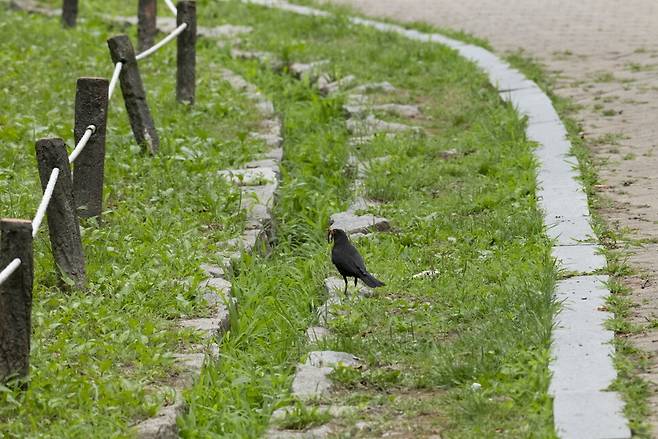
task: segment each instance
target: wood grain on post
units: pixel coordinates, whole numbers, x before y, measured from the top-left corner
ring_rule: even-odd
[[[16,258],[21,259],[21,264],[16,270],[0,287],[0,382],[15,378],[23,378],[28,376],[31,329],[31,319],[33,276],[33,252],[32,225],[30,221],[9,219],[1,219],[0,224],[0,269],[4,269],[8,264]]]
[[[76,87],[75,116],[74,138],[76,145],[84,135],[88,126],[93,125],[95,129],[86,146],[74,162],[73,187],[75,205],[81,217],[97,217],[101,215],[104,177],[105,147],[109,81],[102,78],[79,78]]]
[[[84,288],[86,282],[85,267],[78,217],[73,198],[71,175],[66,147],[64,141],[58,138],[42,139],[36,142],[36,152],[42,188],[44,192],[53,168],[60,168],[59,177],[47,210],[47,217],[52,251],[57,265],[64,276],[72,280],[77,288]]]
[[[153,46],[155,37],[157,30],[156,22],[157,16],[157,0],[139,0],[138,9],[138,51],[141,52]]]
[[[197,36],[196,9],[196,1],[180,1],[177,5],[177,26],[187,22],[186,29],[177,36],[177,101],[183,103],[194,103],[195,97],[196,40]]]
[[[128,35],[120,35],[107,40],[113,63],[122,62],[123,66],[120,75],[120,84],[133,133],[138,144],[152,155],[157,153],[159,146],[159,139],[146,99],[146,94],[135,57],[134,49]]]
[[[78,0],[63,0],[62,15],[62,21],[65,27],[75,27],[78,11]]]

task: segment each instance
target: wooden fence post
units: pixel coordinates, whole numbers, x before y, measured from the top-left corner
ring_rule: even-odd
[[[177,102],[194,104],[195,98],[195,89],[196,45],[197,33],[196,10],[196,1],[180,1],[177,5],[177,25],[179,26],[183,23],[187,23],[187,27],[177,38]]]
[[[41,139],[36,142],[36,153],[42,188],[44,192],[53,168],[59,168],[60,174],[47,210],[47,217],[52,251],[57,265],[64,276],[72,280],[78,288],[84,288],[86,282],[84,257],[82,247],[78,218],[73,198],[71,175],[65,143],[62,139],[54,138],[50,139]]]
[[[83,217],[97,217],[101,216],[104,174],[105,146],[109,81],[102,78],[79,78],[76,85],[75,118],[74,137],[76,145],[84,135],[88,126],[93,125],[96,129],[83,150],[74,162],[73,184],[74,200],[79,215]]]
[[[154,38],[157,31],[156,23],[157,15],[157,0],[139,0],[138,9],[138,52],[141,52],[154,45]]]
[[[76,22],[78,10],[78,0],[63,0],[62,15],[62,21],[65,27],[76,27]]]
[[[1,219],[0,224],[0,268],[5,268],[14,258],[19,258],[21,263],[14,273],[0,286],[0,382],[5,382],[10,379],[27,377],[29,369],[29,360],[31,329],[31,317],[33,278],[33,252],[32,225],[30,221],[9,219]]]
[[[152,155],[157,153],[159,146],[159,139],[146,99],[146,95],[131,41],[127,35],[120,35],[107,40],[113,63],[122,62],[123,66],[119,77],[121,88],[133,133],[138,144]]]

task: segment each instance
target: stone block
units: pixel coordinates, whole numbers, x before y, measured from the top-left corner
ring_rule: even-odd
[[[510,102],[521,116],[527,116],[529,124],[552,122],[559,121],[559,117],[553,106],[551,101],[545,93],[538,88],[529,88],[499,93],[502,99]]]
[[[371,231],[387,231],[391,228],[387,218],[378,217],[369,214],[365,215],[358,215],[348,212],[342,212],[331,215],[330,219],[331,229],[343,229],[347,234],[362,233],[368,233]]]
[[[326,340],[332,333],[325,327],[319,326],[313,326],[315,327],[310,327],[306,330],[306,334],[307,338],[310,343],[318,343]]]
[[[623,414],[623,402],[616,392],[594,391],[585,391],[583,392],[563,392],[555,396],[553,404],[554,410],[554,419],[557,435],[562,439],[625,439],[631,437],[631,433]]]
[[[358,86],[353,89],[353,92],[357,94],[366,94],[376,92],[394,92],[398,90],[390,83],[386,81],[382,81],[384,82],[369,83]]]
[[[362,365],[359,358],[349,353],[332,351],[314,351],[310,352],[306,364],[312,366],[320,368],[323,367],[330,367],[334,368],[339,365],[347,367],[358,367]]]
[[[139,423],[134,428],[136,437],[140,439],[179,439],[178,430],[176,422],[177,417],[183,415],[186,409],[185,402],[178,391],[174,403],[168,406],[162,407],[155,416]]]
[[[552,254],[556,259],[561,269],[571,272],[575,272],[583,274],[591,273],[595,271],[604,269],[607,266],[605,257],[600,253],[602,249],[600,246],[591,244],[584,244],[580,245],[556,246],[552,248]]]
[[[329,64],[329,60],[322,60],[309,63],[293,63],[288,67],[290,74],[299,79],[307,75],[316,76],[319,69],[325,65]]]
[[[305,364],[298,364],[292,386],[292,392],[294,396],[303,401],[319,397],[328,394],[332,385],[331,381],[327,376],[334,370],[329,367],[316,367]]]
[[[219,266],[208,264],[201,264],[200,268],[206,273],[206,275],[212,278],[218,278],[223,277],[225,276],[225,272],[224,268]]]
[[[352,118],[347,120],[346,123],[347,128],[350,133],[359,136],[367,136],[382,133],[402,133],[407,132],[422,133],[422,128],[394,122],[389,122],[379,119],[372,115],[368,115],[365,119],[358,119]]]

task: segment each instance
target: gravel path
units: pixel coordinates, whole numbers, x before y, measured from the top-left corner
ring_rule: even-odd
[[[576,2],[565,0],[396,0],[330,0],[335,3],[350,4],[369,15],[390,17],[403,21],[424,21],[440,26],[463,30],[488,39],[499,52],[523,50],[529,55],[538,58],[556,78],[556,94],[572,99],[580,107],[575,116],[582,125],[584,138],[594,154],[601,182],[597,189],[604,200],[598,211],[611,227],[627,232],[626,238],[635,243],[629,250],[631,263],[638,273],[627,278],[627,283],[632,289],[632,298],[638,306],[632,309],[631,321],[646,328],[644,332],[631,337],[634,343],[649,353],[651,362],[642,375],[651,383],[651,422],[654,434],[658,436],[658,331],[650,326],[658,317],[658,157],[655,150],[658,140],[658,3],[654,0],[583,0]]]

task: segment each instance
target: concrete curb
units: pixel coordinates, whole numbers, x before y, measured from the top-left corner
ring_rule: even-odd
[[[578,180],[574,159],[568,156],[571,147],[566,130],[548,96],[532,81],[484,48],[454,40],[439,34],[430,34],[391,24],[350,16],[350,22],[388,32],[392,32],[416,41],[436,43],[450,47],[485,71],[503,100],[514,105],[519,115],[527,117],[526,137],[539,144],[535,154],[539,163],[537,195],[543,212],[548,236],[556,241],[552,254],[566,270],[587,274],[606,268],[605,259],[599,254],[595,236],[590,224],[590,215],[586,196]],[[550,366],[553,376],[550,392],[554,397],[554,421],[557,434],[563,438],[631,438],[631,433],[623,413],[623,403],[617,393],[605,391],[617,376],[612,363],[613,348],[610,344],[613,334],[604,328],[604,321],[610,317],[601,307],[609,291],[602,285],[606,278],[598,276],[582,276],[558,282],[555,299],[563,301],[564,308],[555,319],[557,327],[553,335],[552,353],[554,360]],[[245,2],[288,11],[308,16],[327,17],[332,15],[324,11],[274,0],[241,0]]]

